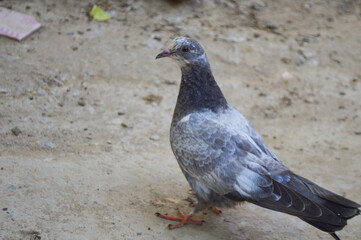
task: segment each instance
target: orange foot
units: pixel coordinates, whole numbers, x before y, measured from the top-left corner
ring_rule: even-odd
[[[190,202],[190,206],[193,206],[194,207],[198,205],[198,201],[192,197],[188,197],[188,199],[186,199]],[[212,211],[218,215],[221,215],[222,213],[222,212],[219,208],[215,206],[214,206],[209,207],[213,210]]]
[[[211,206],[212,211],[218,215],[221,215],[222,213],[222,212],[219,208],[215,206]]]
[[[184,215],[182,211],[178,210],[180,217],[177,217],[165,215],[158,213],[156,213],[156,215],[162,218],[175,221],[179,221],[179,223],[175,224],[170,224],[168,225],[168,229],[172,229],[181,227],[189,223],[198,224],[196,225],[201,225],[206,221],[200,220],[196,220],[192,219],[193,215],[191,214],[187,216]]]

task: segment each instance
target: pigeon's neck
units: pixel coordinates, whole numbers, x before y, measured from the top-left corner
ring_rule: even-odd
[[[224,96],[214,78],[210,68],[209,64],[202,65],[204,66],[199,65],[185,66],[181,68],[182,74],[182,78],[178,97],[176,107],[174,112],[173,121],[176,121],[189,114],[196,111],[209,110],[216,112],[220,109],[223,109],[227,107],[227,102]]]

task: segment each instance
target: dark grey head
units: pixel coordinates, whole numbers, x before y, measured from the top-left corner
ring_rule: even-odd
[[[182,37],[178,37],[173,40],[173,46],[169,49],[164,50],[164,51],[156,56],[156,59],[165,57],[169,57],[177,61],[180,66],[184,67],[188,65],[199,65],[208,64],[208,60],[206,55],[201,45],[196,41],[190,38]]]

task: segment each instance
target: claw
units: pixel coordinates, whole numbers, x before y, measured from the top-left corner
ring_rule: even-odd
[[[192,219],[193,215],[191,214],[187,216],[185,216],[183,212],[180,210],[178,210],[178,215],[179,213],[180,217],[170,216],[164,214],[156,213],[156,216],[169,220],[176,221],[180,222],[176,224],[170,224],[168,225],[168,229],[172,229],[181,227],[189,223],[198,224],[196,225],[201,225],[206,221],[202,220],[196,220]]]
[[[212,206],[211,208],[213,212],[217,214],[217,215],[221,215],[222,213],[222,211],[217,207],[216,206]]]

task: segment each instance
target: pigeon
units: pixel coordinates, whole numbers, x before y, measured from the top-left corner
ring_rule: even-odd
[[[182,74],[179,92],[170,129],[170,141],[172,150],[182,171],[197,199],[198,203],[191,214],[185,215],[179,210],[180,218],[157,213],[159,217],[180,222],[169,226],[170,229],[177,228],[189,223],[202,224],[202,221],[194,220],[193,215],[211,206],[230,207],[246,201],[265,208],[295,216],[315,227],[330,234],[335,239],[339,239],[335,232],[343,229],[346,225],[348,220],[359,214],[361,205],[323,188],[309,180],[293,172],[269,149],[260,135],[247,119],[234,107],[228,103],[213,76],[207,56],[201,45],[194,39],[183,37],[178,37],[173,40],[173,46],[157,55],[156,59],[168,57],[176,61],[180,67]]]

